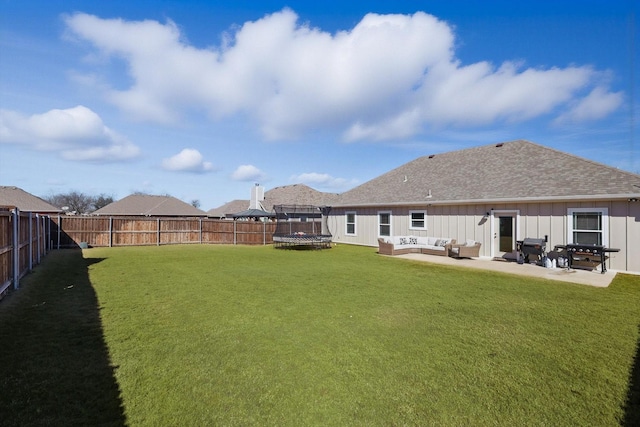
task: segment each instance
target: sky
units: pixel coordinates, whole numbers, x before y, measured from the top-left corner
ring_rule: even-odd
[[[0,185],[15,186],[41,197],[76,191],[91,195],[108,195],[117,200],[135,192],[170,195],[189,203],[196,200],[205,211],[236,199],[249,199],[252,185],[261,184],[266,189],[300,183],[325,192],[342,193],[421,156],[518,139],[524,139],[631,172],[640,173],[640,145],[638,141],[640,42],[637,1],[439,1],[240,1],[227,2],[162,0],[58,1],[0,0]],[[559,185],[539,177],[540,185]]]

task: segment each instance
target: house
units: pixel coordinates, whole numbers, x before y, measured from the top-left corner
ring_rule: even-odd
[[[334,193],[321,192],[303,184],[295,184],[284,186],[276,187],[265,192],[261,186],[257,185],[251,189],[251,200],[236,200],[227,203],[217,208],[212,209],[207,212],[208,217],[232,219],[234,214],[250,209],[261,209],[267,212],[274,212],[274,206],[281,205],[300,205],[323,206],[330,206],[338,200],[339,195]]]
[[[233,219],[233,214],[246,210],[249,206],[250,202],[249,200],[236,199],[221,206],[207,211],[207,216],[211,218],[222,219]]]
[[[303,184],[294,184],[292,185],[277,187],[265,192],[262,204],[265,210],[273,212],[274,206],[281,205],[293,205],[330,206],[336,203],[339,198],[339,194],[333,193],[321,192]]]
[[[0,206],[13,208],[16,207],[21,211],[29,212],[46,215],[55,215],[63,212],[61,209],[52,205],[40,198],[14,186],[0,186]]]
[[[203,211],[174,197],[140,194],[133,194],[112,203],[92,213],[92,215],[101,216],[134,216],[189,217],[205,217],[208,215]]]
[[[516,241],[526,238],[547,238],[547,250],[569,243],[594,243],[621,250],[610,255],[607,267],[620,271],[640,272],[640,175],[624,171],[524,140],[517,140],[421,157],[340,195],[330,211],[328,223],[335,242],[375,246],[379,237],[408,235],[453,238],[459,241],[471,239],[482,243],[480,257],[507,258],[515,256]]]

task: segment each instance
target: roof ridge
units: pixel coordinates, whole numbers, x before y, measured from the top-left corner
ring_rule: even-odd
[[[163,204],[167,202],[169,196],[156,196],[159,197],[163,197],[163,199],[159,203],[154,206],[150,208],[145,212],[144,213],[146,216],[150,212],[158,208]]]
[[[517,139],[418,157],[341,194],[337,205],[360,205],[371,204],[378,205],[398,203],[438,203],[456,201],[514,199],[566,198],[576,195],[599,198],[604,196],[619,197],[625,194],[636,196],[640,190],[640,175],[605,164],[523,139]],[[597,178],[595,184],[590,180],[584,179],[584,172]],[[535,169],[541,181],[531,175]]]
[[[635,178],[640,178],[640,174],[635,173],[630,171],[602,163],[591,159],[567,152],[551,147],[543,145],[528,141],[531,145],[532,145],[570,157],[583,161],[587,162],[600,167],[605,167],[610,168],[620,173],[628,174]]]

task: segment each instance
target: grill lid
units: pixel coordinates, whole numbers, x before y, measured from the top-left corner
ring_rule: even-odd
[[[544,239],[540,238],[525,238],[522,243],[523,245],[528,246],[545,246],[545,242]]]

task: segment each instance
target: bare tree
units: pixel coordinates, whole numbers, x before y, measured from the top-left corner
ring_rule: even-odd
[[[102,194],[96,197],[92,196],[76,191],[70,191],[72,192],[56,194],[43,199],[49,203],[70,213],[81,215],[89,213],[106,205],[113,202],[113,197]]]
[[[191,201],[191,205],[196,208],[200,208],[201,204],[199,200],[197,199],[195,199]]]
[[[93,205],[94,210],[96,210],[101,209],[101,208],[114,202],[114,200],[113,196],[106,195],[104,194],[100,194],[100,195],[94,198]]]

